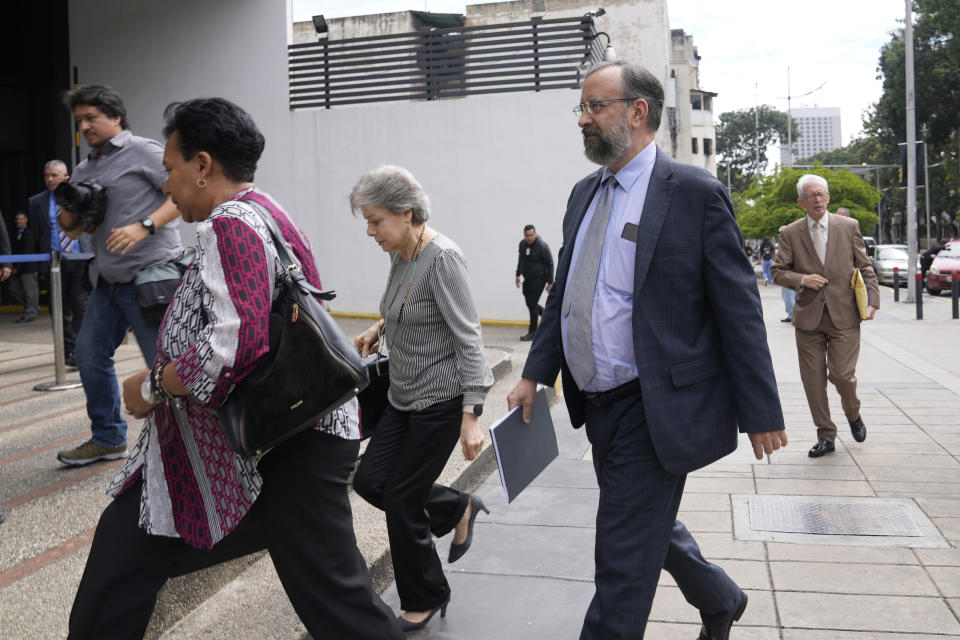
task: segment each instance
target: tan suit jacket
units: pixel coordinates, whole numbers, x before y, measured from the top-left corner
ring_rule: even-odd
[[[829,311],[831,320],[838,329],[852,328],[859,325],[861,321],[856,305],[855,294],[850,285],[855,267],[859,268],[867,289],[869,305],[879,309],[879,290],[877,277],[867,255],[859,224],[855,219],[832,214],[828,216],[829,223],[825,262],[821,262],[813,246],[806,215],[785,227],[781,233],[779,249],[771,268],[774,284],[798,290],[793,313],[793,325],[799,329],[813,331],[819,326],[825,306]],[[819,290],[802,287],[801,280],[805,274],[818,274],[827,279],[828,284]]]

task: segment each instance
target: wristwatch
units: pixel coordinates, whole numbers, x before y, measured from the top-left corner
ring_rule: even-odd
[[[464,405],[463,410],[464,413],[471,413],[477,417],[481,416],[483,412],[483,404],[476,404],[474,405]]]
[[[150,404],[156,404],[156,400],[152,392],[150,376],[148,375],[141,384],[140,390],[142,399],[146,402]]]
[[[153,235],[155,232],[155,226],[154,221],[149,217],[140,220],[140,224],[146,229],[148,230],[149,234]]]

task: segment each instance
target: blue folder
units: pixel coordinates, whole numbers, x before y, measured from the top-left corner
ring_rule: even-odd
[[[508,503],[513,501],[559,454],[556,436],[546,396],[546,389],[541,386],[538,390],[531,414],[530,424],[523,423],[521,407],[517,407],[490,427],[491,437],[495,451],[502,485]]]

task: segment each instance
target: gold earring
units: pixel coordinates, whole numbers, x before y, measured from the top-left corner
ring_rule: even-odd
[[[197,188],[204,191],[207,186],[207,182],[205,178],[201,177],[201,178],[197,179],[196,184]]]

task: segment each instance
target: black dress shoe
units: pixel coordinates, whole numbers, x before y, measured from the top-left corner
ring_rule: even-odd
[[[789,316],[782,319],[781,318],[781,322],[787,323],[788,322],[792,322],[792,317]]]
[[[698,640],[728,640],[733,623],[741,618],[746,608],[748,599],[745,593],[741,590],[738,601],[732,612],[724,616],[720,616],[717,620],[702,624]]]
[[[535,332],[529,332],[529,333],[520,337],[521,342],[522,341],[530,341],[534,340]]]
[[[849,421],[852,436],[856,442],[863,442],[866,437],[866,428],[860,415],[855,421]]]
[[[471,507],[471,512],[468,521],[468,528],[467,535],[463,543],[459,544],[451,542],[448,559],[448,563],[453,563],[463,556],[471,546],[473,534],[474,522],[479,512],[482,511],[489,514],[489,511],[479,497],[473,494],[469,494],[469,499]]]
[[[421,629],[426,626],[439,610],[441,617],[445,617],[448,604],[449,604],[449,596],[446,601],[439,606],[431,610],[427,616],[420,622],[413,622],[405,619],[402,615],[397,617],[397,620],[402,631],[411,631]]]
[[[821,439],[809,450],[809,457],[816,458],[835,451],[835,444],[829,441]]]

